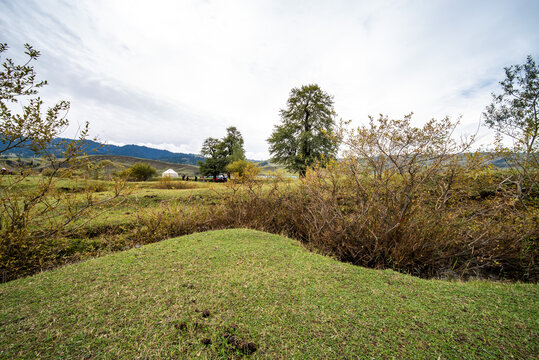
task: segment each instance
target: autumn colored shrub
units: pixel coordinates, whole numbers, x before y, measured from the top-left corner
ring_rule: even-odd
[[[539,229],[539,207],[536,199],[523,203],[511,193],[515,188],[503,185],[503,170],[492,169],[481,155],[466,153],[471,141],[458,144],[450,137],[455,125],[448,119],[428,122],[423,128],[412,127],[409,116],[402,120],[392,120],[382,117],[367,126],[340,134],[350,150],[341,161],[331,163],[326,167],[312,170],[295,186],[276,184],[268,188],[251,184],[235,191],[225,199],[226,216],[231,227],[248,227],[287,235],[298,239],[317,251],[332,255],[344,261],[373,268],[390,268],[424,277],[501,277],[531,281],[538,280],[537,262]]]
[[[151,187],[159,189],[190,189],[197,188],[198,186],[192,183],[184,181],[176,180],[170,177],[165,176],[165,177],[158,178],[160,179]]]

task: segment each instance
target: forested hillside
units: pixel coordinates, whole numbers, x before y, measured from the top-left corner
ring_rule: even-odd
[[[198,154],[174,153],[167,150],[163,150],[137,145],[131,145],[119,146],[102,144],[98,142],[90,140],[84,140],[84,147],[86,152],[90,155],[106,155],[127,156],[153,160],[158,160],[172,163],[198,165],[198,161],[203,161],[205,158]],[[65,151],[65,143],[73,141],[72,139],[59,138],[52,140],[49,151],[59,155]],[[20,147],[8,151],[7,153],[21,157],[31,157],[35,154],[29,147]],[[6,147],[6,143],[0,142],[0,151]]]

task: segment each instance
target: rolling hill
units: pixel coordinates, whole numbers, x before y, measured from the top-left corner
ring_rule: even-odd
[[[198,166],[187,164],[179,164],[156,160],[152,160],[141,158],[127,156],[111,155],[90,155],[89,159],[94,162],[98,162],[104,160],[109,160],[126,168],[130,167],[136,163],[141,163],[139,162],[147,163],[156,169],[159,174],[164,171],[171,168],[179,174],[185,174],[190,176],[194,176],[199,174]]]
[[[372,359],[464,359],[535,358],[537,354],[537,334],[539,330],[539,286],[535,284],[507,283],[482,281],[456,282],[421,279],[387,270],[383,271],[367,269],[347,264],[307,251],[296,241],[262,232],[238,229],[193,234],[94,259],[0,285],[0,359],[32,359],[85,358],[143,359],[239,358],[250,354],[250,358],[287,359]]]

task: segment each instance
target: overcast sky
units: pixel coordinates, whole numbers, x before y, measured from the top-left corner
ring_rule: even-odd
[[[368,122],[368,115],[386,114],[395,119],[413,111],[417,126],[432,118],[463,116],[459,134],[469,134],[476,131],[482,112],[504,76],[503,67],[523,63],[528,54],[539,60],[539,1],[497,0],[352,1],[258,1],[254,0],[192,1],[133,1],[92,0],[88,1],[0,0],[0,41],[9,44],[8,56],[23,61],[23,43],[30,43],[43,54],[35,64],[40,78],[50,83],[41,93],[50,105],[62,99],[71,101],[70,119],[73,126],[64,134],[72,137],[78,124],[89,121],[92,135],[112,144],[140,144],[182,152],[198,153],[205,137],[223,137],[227,126],[235,126],[243,133],[248,159],[265,159],[269,157],[266,140],[279,120],[279,109],[284,107],[292,87],[314,83],[333,96],[338,117],[360,124]],[[489,130],[481,129],[479,141],[488,145],[491,138]]]

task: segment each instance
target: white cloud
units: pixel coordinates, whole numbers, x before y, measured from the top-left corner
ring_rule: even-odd
[[[355,1],[159,1],[100,1],[70,3],[60,1],[0,2],[0,32],[16,53],[24,42],[30,42],[44,54],[38,62],[38,72],[51,83],[43,95],[48,100],[67,98],[73,102],[70,117],[75,123],[89,121],[93,132],[109,142],[153,144],[168,149],[179,149],[183,152],[198,152],[205,137],[222,137],[227,126],[237,126],[244,136],[248,157],[268,158],[266,139],[279,121],[278,110],[285,105],[290,88],[314,82],[335,97],[336,110],[341,117],[363,124],[369,115],[382,112],[396,118],[413,111],[418,124],[434,117],[462,115],[462,132],[475,128],[480,115],[503,76],[503,66],[524,62],[526,54],[539,55],[539,27],[536,20],[539,4],[535,1],[438,1],[434,2],[396,1],[359,2]]]

